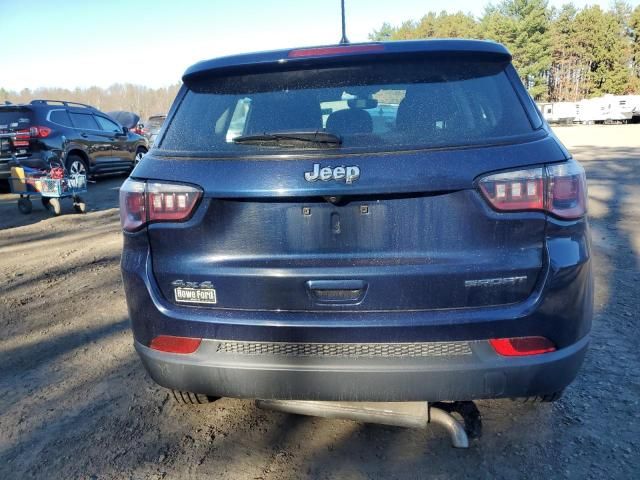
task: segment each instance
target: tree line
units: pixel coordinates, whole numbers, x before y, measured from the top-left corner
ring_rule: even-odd
[[[386,23],[368,36],[374,41],[434,38],[472,38],[492,40],[504,44],[513,55],[513,62],[530,93],[537,101],[574,101],[606,94],[619,94],[640,93],[640,5],[634,9],[625,1],[615,1],[607,11],[596,5],[580,9],[569,3],[559,8],[550,7],[547,0],[503,0],[499,3],[486,6],[483,15],[478,18],[466,13],[429,12],[419,20],[407,20],[397,27]]]
[[[156,89],[144,86],[125,83],[127,84],[114,84],[107,88],[93,86],[89,88],[76,88],[72,90],[60,88],[50,88],[24,89],[18,92],[10,91],[0,88],[0,104],[9,101],[13,103],[27,103],[34,99],[63,100],[87,104],[95,107],[104,112],[120,110],[135,112],[141,117],[143,124],[151,115],[160,114],[166,114],[180,87],[180,84]]]
[[[602,10],[597,4],[580,9],[569,3],[559,8],[550,7],[547,0],[504,0],[496,4],[489,4],[480,18],[465,13],[429,12],[419,20],[407,20],[397,27],[386,23],[369,35],[371,40],[401,40],[427,38],[475,38],[493,40],[504,44],[513,55],[513,62],[530,93],[537,101],[575,101],[608,93],[615,94],[640,93],[640,5],[634,9],[624,0],[616,0],[610,9]],[[0,102],[25,103],[37,98],[58,99],[90,104],[103,111],[124,110],[136,112],[145,121],[150,115],[167,112],[179,88],[179,84],[157,89],[125,83],[103,88],[97,87],[69,89],[53,88],[24,89],[18,92],[0,88]]]

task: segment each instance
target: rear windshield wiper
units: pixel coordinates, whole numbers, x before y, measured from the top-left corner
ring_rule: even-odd
[[[243,135],[233,138],[233,143],[244,144],[265,144],[263,145],[276,144],[282,146],[290,145],[295,146],[301,143],[306,144],[312,144],[330,147],[336,147],[342,144],[342,138],[335,134],[328,132],[323,132],[319,131],[313,132],[300,132],[293,131],[289,132],[267,132],[260,134]]]

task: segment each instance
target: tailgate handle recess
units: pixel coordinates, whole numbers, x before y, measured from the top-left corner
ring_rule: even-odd
[[[306,282],[307,290],[311,298],[315,303],[326,304],[355,304],[361,302],[366,292],[367,284],[361,280],[311,280]]]

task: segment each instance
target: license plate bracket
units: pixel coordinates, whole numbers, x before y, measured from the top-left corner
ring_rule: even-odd
[[[174,293],[175,301],[179,303],[206,304],[217,304],[217,296],[215,288],[200,288],[174,287]]]

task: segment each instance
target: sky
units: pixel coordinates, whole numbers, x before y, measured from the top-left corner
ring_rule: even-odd
[[[188,66],[203,59],[244,52],[336,43],[340,38],[340,0],[334,0],[75,0],[0,0],[0,36],[3,40],[0,56],[0,88],[11,90],[42,87],[61,87],[68,88],[96,86],[106,87],[114,83],[134,83],[155,88],[177,83]],[[370,32],[386,21],[395,26],[408,19],[418,19],[431,10],[461,11],[479,16],[489,2],[482,0],[455,0],[439,1],[417,0],[346,0],[347,37],[351,42],[366,41]],[[612,0],[573,0],[577,7],[596,4],[608,9]],[[550,5],[559,6],[568,0],[550,0]],[[629,0],[632,6],[640,4],[640,0]]]

